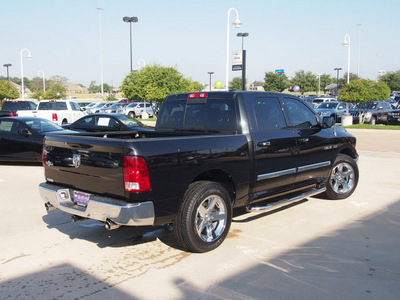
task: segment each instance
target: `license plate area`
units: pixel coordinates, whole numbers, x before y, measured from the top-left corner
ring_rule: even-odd
[[[74,194],[74,203],[79,206],[84,207],[86,207],[88,205],[90,198],[90,194],[85,193],[77,191],[74,191],[73,196]]]

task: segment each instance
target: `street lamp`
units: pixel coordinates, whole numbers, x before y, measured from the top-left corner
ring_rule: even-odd
[[[343,69],[341,68],[336,68],[333,70],[337,71],[337,82],[336,91],[336,95],[338,95],[338,87],[339,75],[339,71]]]
[[[248,37],[249,35],[249,33],[237,33],[237,36],[242,38],[242,90],[246,90],[246,50],[243,49],[243,43],[244,37]]]
[[[42,75],[43,81],[43,93],[45,93],[45,75],[43,70],[39,70],[38,72],[38,76]]]
[[[24,84],[23,67],[23,59],[22,55],[24,51],[27,51],[28,53],[28,59],[31,60],[32,58],[31,54],[29,50],[30,49],[23,48],[20,52],[21,71],[21,88],[22,98],[24,101],[25,97]]]
[[[348,47],[348,60],[347,77],[347,82],[349,85],[350,77],[350,50],[351,46],[350,39],[350,35],[348,34],[346,34],[345,37],[343,44],[343,46]]]
[[[103,9],[105,8],[99,7],[95,8],[99,11],[99,18],[100,44],[100,56],[101,74],[101,89],[102,99],[104,95],[104,91],[103,87],[104,85],[103,74],[103,54],[102,37],[102,24],[101,11],[105,10]]]
[[[9,71],[9,67],[13,66],[12,65],[10,62],[9,64],[5,64],[2,66],[7,68],[7,76],[9,82],[10,80]]]
[[[214,72],[208,72],[208,73],[210,76],[210,90],[211,92],[212,85],[212,81],[211,78],[213,73],[214,75]]]
[[[227,91],[229,88],[228,86],[229,82],[228,84],[229,77],[228,79],[229,67],[229,32],[230,32],[229,28],[229,23],[230,13],[233,11],[237,12],[236,13],[236,19],[234,23],[231,23],[236,27],[234,28],[239,28],[242,23],[240,21],[238,12],[236,8],[230,8],[228,12],[227,25],[227,45],[226,50],[227,48],[226,55],[226,87]]]
[[[321,73],[317,73],[317,75],[319,79],[319,83],[318,96],[320,96],[320,92],[321,80],[321,76],[322,74]]]
[[[360,66],[360,29],[363,24],[361,23],[357,23],[356,26],[358,26],[358,56],[357,71],[357,75],[359,78],[360,74],[359,76]]]
[[[138,18],[136,17],[123,17],[123,21],[129,23],[130,23],[130,69],[131,73],[133,71],[132,64],[132,26],[131,28],[132,23],[134,23],[138,22]]]
[[[144,59],[142,58],[140,58],[137,63],[137,66],[140,67],[140,63],[142,62],[143,63],[143,67],[147,66],[146,65],[146,63]]]

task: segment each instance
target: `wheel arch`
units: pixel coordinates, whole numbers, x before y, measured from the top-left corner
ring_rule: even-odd
[[[353,148],[347,147],[342,149],[337,153],[340,154],[344,154],[349,156],[353,158],[353,159],[357,159],[358,157],[358,155],[355,149]]]
[[[211,181],[219,183],[226,189],[229,194],[231,198],[232,205],[234,204],[236,197],[236,187],[233,179],[231,175],[226,170],[218,169],[211,169],[206,171],[205,171],[198,175],[192,182],[192,183],[200,181]]]

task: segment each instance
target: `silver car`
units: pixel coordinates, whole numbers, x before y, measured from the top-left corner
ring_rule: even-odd
[[[133,118],[143,117],[142,116],[143,112],[146,111],[150,118],[154,116],[153,110],[149,102],[134,102],[132,103],[131,103],[125,107],[125,115],[127,115]]]

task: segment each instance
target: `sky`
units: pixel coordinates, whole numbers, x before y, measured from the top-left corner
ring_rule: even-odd
[[[204,84],[209,84],[209,72],[213,72],[212,82],[220,80],[225,84],[228,11],[236,7],[242,25],[238,29],[230,25],[229,44],[230,52],[242,49],[242,39],[236,36],[238,32],[246,32],[250,35],[244,39],[244,48],[247,53],[247,83],[264,80],[265,72],[272,72],[282,68],[290,79],[299,70],[310,71],[315,74],[328,74],[336,78],[335,68],[342,68],[340,78],[347,72],[348,58],[348,48],[342,45],[346,34],[350,34],[350,72],[358,74],[362,77],[376,80],[378,71],[383,70],[388,72],[400,70],[400,25],[399,18],[400,0],[338,0],[334,1],[306,0],[233,0],[49,0],[1,0],[0,21],[0,64],[11,63],[10,77],[21,77],[21,50],[24,76],[31,79],[38,76],[38,71],[43,70],[46,78],[56,75],[67,77],[69,82],[82,84],[88,87],[91,81],[101,82],[101,48],[103,65],[104,83],[114,86],[119,86],[130,70],[130,25],[121,19],[126,16],[138,18],[138,23],[132,23],[133,69],[140,69],[143,65],[156,64],[176,68],[185,76]],[[229,81],[242,75],[240,71],[229,71]],[[228,18],[231,25],[236,19],[235,11],[231,11]],[[29,49],[33,59],[28,60],[28,52],[21,49]],[[3,66],[2,76],[7,76],[7,70]],[[102,6],[102,11],[95,9]]]

